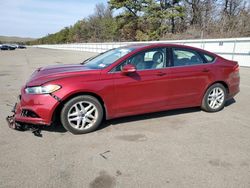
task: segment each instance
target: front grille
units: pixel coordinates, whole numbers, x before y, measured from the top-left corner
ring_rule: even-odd
[[[21,116],[26,117],[39,118],[39,117],[36,113],[31,110],[23,109],[21,112]]]

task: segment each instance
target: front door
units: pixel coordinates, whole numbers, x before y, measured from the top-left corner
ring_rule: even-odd
[[[157,48],[159,49],[154,49],[144,52],[139,53],[132,57],[127,60],[117,67],[117,71],[112,74],[114,74],[115,96],[116,111],[117,116],[136,114],[151,112],[164,109],[167,105],[168,91],[168,84],[169,70],[166,66],[166,48]],[[137,68],[137,72],[129,74],[124,74],[120,71],[125,64],[134,64]]]

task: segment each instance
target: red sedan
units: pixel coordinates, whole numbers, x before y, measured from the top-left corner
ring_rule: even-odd
[[[75,134],[87,133],[96,130],[103,120],[126,116],[180,108],[200,106],[204,110],[210,112],[216,112],[223,109],[226,100],[235,96],[239,91],[239,85],[240,79],[238,62],[227,60],[217,55],[210,52],[195,48],[181,45],[165,44],[145,44],[122,47],[110,50],[95,57],[89,59],[80,64],[59,66],[51,66],[37,69],[32,75],[30,79],[21,90],[20,101],[16,106],[14,119],[17,123],[24,124],[50,125],[54,120],[59,119],[64,127],[69,131]]]

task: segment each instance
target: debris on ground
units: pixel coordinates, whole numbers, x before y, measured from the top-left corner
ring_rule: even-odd
[[[111,151],[109,150],[105,151],[105,152],[98,154],[105,159],[107,159],[107,157],[103,154],[109,153]]]

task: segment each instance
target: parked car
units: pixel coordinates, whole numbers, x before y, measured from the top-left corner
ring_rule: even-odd
[[[3,44],[3,45],[0,46],[0,49],[3,50],[8,50],[9,49],[8,46]]]
[[[238,62],[227,60],[213,53],[196,48],[181,45],[167,44],[146,44],[122,47],[110,50],[86,61],[81,64],[58,66],[51,66],[37,69],[26,84],[21,90],[20,101],[16,106],[15,111],[15,121],[19,123],[25,123],[43,125],[50,125],[54,120],[59,119],[64,127],[69,131],[75,134],[87,133],[96,130],[104,119],[111,119],[126,116],[183,108],[200,106],[204,111],[211,112],[216,112],[222,110],[226,101],[236,95],[239,91],[239,85],[240,79]]]
[[[18,44],[17,47],[17,48],[22,49],[26,49],[26,46]]]
[[[16,48],[12,46],[7,44],[3,44],[3,46],[2,44],[0,48],[2,49],[0,50],[15,50]]]
[[[27,47],[21,44],[11,44],[11,46],[19,49],[25,49]]]

